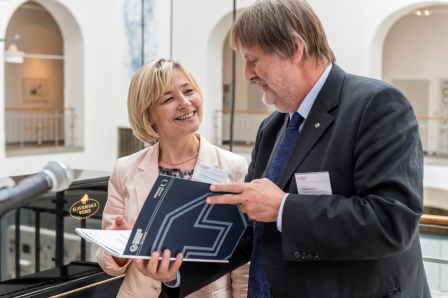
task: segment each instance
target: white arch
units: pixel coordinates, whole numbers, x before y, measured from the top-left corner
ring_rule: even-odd
[[[0,43],[0,90],[3,90],[2,94],[0,94],[0,144],[6,144],[5,143],[5,109],[5,79],[4,56],[4,47],[3,43]],[[4,30],[0,30],[0,37],[2,38],[6,37],[6,32],[11,19],[15,12],[25,1],[19,2],[12,2],[8,3],[10,6],[8,10],[7,10],[5,6],[5,10],[11,12],[6,14],[8,16],[6,20],[0,22],[0,27]],[[0,149],[0,159],[5,159],[5,147],[2,145],[4,149]],[[3,8],[5,5],[3,3]]]
[[[231,27],[233,16],[233,11],[229,11],[220,19],[216,23],[211,31],[210,36],[207,42],[207,49],[206,66],[207,64],[206,75],[207,80],[206,84],[208,92],[206,98],[211,99],[216,99],[209,105],[212,105],[208,111],[215,114],[215,110],[223,110],[222,102],[223,94],[222,90],[223,78],[223,50],[227,35]],[[213,135],[214,136],[211,141],[216,144],[221,144],[222,134],[222,119],[215,119]],[[239,7],[237,10],[237,14],[245,9],[247,7]],[[236,69],[237,72],[242,70]]]
[[[207,44],[207,49],[206,66],[207,64],[206,75],[207,80],[206,83],[208,92],[207,97],[209,99],[220,99],[218,100],[214,100],[211,104],[212,106],[209,110],[210,113],[215,113],[215,110],[222,110],[222,102],[223,94],[222,90],[223,74],[223,48],[226,37],[232,22],[232,13],[228,13],[218,21],[211,32],[211,34]],[[213,137],[211,141],[215,144],[220,144],[222,139],[222,119],[215,119]]]
[[[383,49],[384,42],[387,35],[390,30],[395,23],[406,14],[420,8],[434,5],[447,4],[447,1],[430,1],[426,2],[422,2],[404,6],[402,8],[398,9],[386,17],[379,25],[374,34],[372,38],[371,46],[370,69],[370,76],[375,78],[382,79],[382,71]]]
[[[387,35],[396,22],[405,15],[415,10],[425,7],[437,5],[447,5],[447,2],[432,2],[421,2],[405,6],[393,12],[382,21],[375,32],[372,39],[371,56],[371,76],[377,78],[382,78],[383,45]],[[448,188],[444,179],[448,174],[448,167],[444,166],[435,166],[426,162],[424,168],[424,178],[423,182],[424,188],[425,206],[429,206],[447,210],[448,204],[443,199],[448,191]]]
[[[67,7],[59,2],[54,1],[34,0],[48,10],[59,26],[63,38],[64,56],[64,104],[66,108],[73,108],[76,114],[76,122],[73,143],[71,143],[71,139],[66,140],[66,145],[83,147],[84,143],[84,108],[85,104],[84,59],[84,43],[79,24]],[[66,124],[66,133],[68,128]]]

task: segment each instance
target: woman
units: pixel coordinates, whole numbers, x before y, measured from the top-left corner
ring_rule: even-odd
[[[142,206],[159,173],[191,179],[195,168],[201,162],[216,167],[228,173],[227,182],[243,182],[247,169],[247,161],[242,157],[214,146],[197,133],[202,119],[202,94],[195,80],[181,64],[171,60],[160,59],[148,63],[138,70],[131,82],[128,97],[128,115],[131,126],[136,137],[152,146],[132,155],[118,159],[109,181],[108,198],[103,215],[102,229],[132,229]],[[163,295],[161,283],[145,276],[138,271],[130,259],[117,258],[99,248],[96,255],[98,262],[105,272],[115,276],[126,273],[125,277],[117,297],[159,297]],[[247,297],[248,264],[240,268],[197,291],[187,297]]]

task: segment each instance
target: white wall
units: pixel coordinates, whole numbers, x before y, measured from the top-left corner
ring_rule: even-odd
[[[83,73],[67,73],[66,84],[73,86],[71,94],[65,94],[68,105],[76,107],[78,118],[83,128],[79,135],[83,139],[84,152],[14,157],[6,157],[4,146],[0,146],[0,177],[33,173],[41,170],[49,160],[59,160],[68,163],[72,168],[111,171],[117,155],[118,141],[117,127],[128,126],[126,102],[129,83],[133,74],[129,69],[128,60],[127,37],[125,31],[123,9],[125,0],[103,1],[96,1],[84,0],[77,1],[63,0],[59,1],[47,0],[39,0],[39,3],[48,9],[60,26],[64,39],[64,54],[82,44],[81,54],[78,59],[73,59],[66,63],[81,64],[78,68]],[[159,22],[161,39],[157,41],[159,51],[163,51],[164,57],[169,50],[169,8],[163,0],[156,4],[155,16]],[[0,37],[5,36],[8,21],[16,9],[21,5],[23,0],[0,1]],[[4,64],[3,51],[5,45],[1,44],[0,52],[0,144],[4,144]],[[75,34],[77,28],[80,32],[79,36]],[[78,84],[78,89],[74,88]]]
[[[412,14],[401,19],[392,27],[386,39],[386,43],[384,48],[383,73],[383,80],[390,82],[394,79],[417,80],[429,80],[429,98],[430,100],[428,108],[429,114],[424,116],[442,116],[442,108],[441,79],[448,79],[448,40],[447,36],[448,24],[448,8],[435,8],[429,11],[433,11],[445,9],[445,13],[434,13],[428,16],[417,16]]]
[[[324,25],[330,44],[335,53],[339,65],[348,72],[366,76],[381,78],[381,67],[383,40],[390,27],[397,20],[405,13],[417,7],[428,5],[436,2],[420,2],[412,0],[388,1],[384,0],[374,1],[365,1],[347,0],[330,2],[326,1],[310,0],[310,4],[314,9]],[[222,91],[222,85],[216,82],[222,82],[222,53],[221,49],[232,20],[231,14],[233,9],[231,1],[213,1],[197,0],[189,1],[175,0],[174,5],[174,58],[183,62],[195,75],[203,89],[205,98],[204,105],[204,117],[203,124],[200,130],[207,138],[212,139],[214,131],[212,119],[214,110],[221,109]],[[254,1],[237,1],[238,9],[243,9]],[[239,68],[237,72],[243,72]]]
[[[236,51],[235,60],[235,65],[236,69],[235,76],[235,110],[248,110],[247,94],[248,96],[248,83],[244,77],[244,73],[242,70],[244,67],[244,60],[240,53]],[[222,83],[230,86],[229,94],[231,95],[232,89],[232,51],[229,45],[229,41],[227,36],[224,43],[222,52],[223,54],[223,78]]]
[[[5,78],[5,108],[23,108],[28,110],[35,109],[37,110],[42,109],[52,111],[56,110],[63,111],[63,61],[56,59],[25,59],[23,63],[5,63],[5,73],[9,74]],[[5,36],[12,36],[19,34],[21,38],[16,42],[19,49],[27,54],[63,55],[62,37],[59,28],[47,11],[38,6],[27,6],[31,8],[17,10],[9,25]],[[48,84],[46,92],[47,96],[44,101],[24,100],[23,79],[44,79]]]
[[[78,99],[82,101],[84,152],[50,155],[5,158],[4,146],[0,146],[0,176],[15,175],[39,171],[50,160],[63,160],[75,168],[80,168],[96,170],[111,170],[117,154],[117,126],[128,126],[126,107],[127,88],[132,74],[126,64],[127,44],[123,13],[124,0],[77,0],[38,0],[41,4],[58,14],[64,13],[70,16],[79,28],[83,46],[80,62],[85,77],[80,83],[73,79],[70,83],[84,85],[82,93],[72,96],[74,105]],[[232,2],[217,0],[173,0],[173,58],[182,62],[196,77],[204,92],[204,120],[200,131],[208,139],[213,140],[213,114],[215,109],[221,109],[222,97],[223,44],[232,20]],[[361,75],[381,77],[382,42],[391,25],[405,12],[417,7],[436,3],[432,2],[420,3],[416,0],[378,1],[357,1],[353,0],[327,1],[309,0],[324,24],[331,45],[341,66],[347,71]],[[170,57],[170,40],[170,1],[156,0],[156,7],[158,56]],[[18,0],[0,1],[0,37],[4,36],[8,22],[14,11],[23,2]],[[0,46],[0,144],[4,144],[4,77],[3,46]],[[254,1],[238,1],[238,9],[245,8]],[[63,32],[63,20],[53,14]],[[69,32],[68,26],[64,31]],[[77,44],[70,44],[71,48]]]

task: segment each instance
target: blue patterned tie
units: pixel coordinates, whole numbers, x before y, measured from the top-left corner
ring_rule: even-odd
[[[270,298],[270,288],[266,270],[266,267],[264,255],[264,243],[263,239],[264,227],[264,223],[253,221],[254,234],[249,276],[248,293],[249,298]],[[276,184],[278,183],[297,139],[299,132],[299,127],[303,119],[297,112],[294,113],[286,130],[285,135],[280,144],[276,152],[271,166],[269,170],[267,178]]]

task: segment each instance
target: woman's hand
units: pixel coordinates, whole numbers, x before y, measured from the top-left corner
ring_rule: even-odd
[[[127,228],[127,223],[122,215],[118,215],[115,220],[115,224],[112,226],[111,226],[110,230],[129,230],[128,226]],[[121,258],[113,256],[112,257],[117,264],[118,266],[122,267],[127,263],[128,259],[126,258]]]
[[[147,276],[158,281],[165,282],[163,283],[170,282],[176,280],[178,271],[182,263],[183,259],[182,253],[178,254],[174,262],[170,262],[170,251],[166,249],[163,253],[161,260],[159,260],[160,254],[156,251],[152,253],[149,260],[138,259],[134,259],[133,261],[138,271]]]

